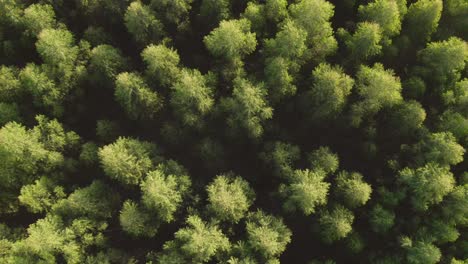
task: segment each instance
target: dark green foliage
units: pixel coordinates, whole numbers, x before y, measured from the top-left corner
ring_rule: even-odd
[[[174,264],[194,263],[247,264],[313,263],[430,264],[465,263],[468,259],[468,164],[465,159],[468,142],[468,5],[466,0],[97,0],[0,0],[0,264],[44,263],[97,264],[123,263]]]

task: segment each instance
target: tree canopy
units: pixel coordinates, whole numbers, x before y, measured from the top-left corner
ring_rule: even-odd
[[[0,0],[0,264],[59,263],[82,264],[140,263],[155,264],[277,264],[284,263],[456,264],[468,262],[468,114],[468,0],[43,0]]]

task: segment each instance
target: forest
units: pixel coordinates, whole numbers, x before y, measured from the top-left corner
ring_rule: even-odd
[[[468,0],[0,0],[0,263],[11,264],[203,264],[459,264],[468,263],[468,158],[464,160],[468,141]]]

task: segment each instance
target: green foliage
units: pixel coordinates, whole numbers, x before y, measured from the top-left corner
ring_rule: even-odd
[[[408,11],[405,17],[406,18],[405,22],[408,36],[416,43],[420,43],[423,41],[428,40],[436,29],[438,25],[441,15],[443,3],[441,0],[420,0],[409,5]]]
[[[96,264],[124,263],[173,264],[193,263],[258,264],[300,263],[342,263],[408,264],[463,263],[468,255],[468,175],[465,157],[468,140],[468,4],[466,0],[115,0],[0,0],[0,263],[13,264],[45,263]]]
[[[354,80],[350,76],[346,75],[340,67],[335,66],[331,66],[328,64],[320,64],[313,70],[312,75],[313,83],[310,90],[306,92],[304,99],[306,100],[305,107],[308,114],[312,120],[320,121],[336,117],[340,114],[344,107],[348,97],[351,93],[352,88],[354,84]]]
[[[186,26],[187,21],[189,13],[191,9],[191,5],[193,4],[193,0],[151,0],[150,6],[156,10],[159,14],[163,15],[166,21],[170,23],[175,24],[178,28],[182,28]]]
[[[28,210],[34,213],[46,212],[50,210],[55,203],[59,200],[66,197],[62,186],[57,186],[50,178],[45,177],[41,177],[40,179],[36,180],[34,184],[24,185],[21,189],[21,193],[18,197],[20,203],[28,208]]]
[[[411,201],[414,208],[422,211],[426,210],[432,205],[439,204],[444,198],[448,194],[453,190],[455,182],[453,176],[448,167],[442,167],[439,165],[431,163],[417,169],[405,168],[399,172],[398,181],[405,186],[407,186],[411,194]]]
[[[2,102],[7,102],[14,101],[21,93],[21,88],[20,83],[16,76],[16,71],[15,69],[11,67],[7,67],[2,65],[1,67],[0,65],[0,97]]]
[[[118,207],[120,202],[120,197],[111,187],[100,181],[97,180],[92,182],[89,186],[83,188],[77,189],[66,198],[61,200],[55,204],[52,209],[55,213],[62,216],[66,219],[73,219],[81,216],[90,218],[91,219],[102,220],[111,217]]]
[[[118,181],[123,184],[128,185],[138,185],[141,181],[144,175],[150,171],[154,166],[156,147],[154,144],[144,141],[140,141],[135,139],[121,137],[113,143],[100,148],[98,153],[101,166],[107,176]]]
[[[466,226],[468,223],[468,184],[465,184],[457,186],[449,193],[444,201],[443,201],[441,206],[443,215],[445,220],[461,225]]]
[[[157,19],[153,11],[147,6],[143,4],[139,1],[133,1],[128,7],[125,13],[124,19],[125,21],[125,25],[128,31],[134,38],[137,42],[143,45],[147,45],[154,42],[159,41],[164,34],[162,23]]]
[[[265,213],[261,211],[256,211],[248,216],[246,224],[247,240],[248,245],[255,251],[259,253],[264,259],[270,259],[278,256],[285,250],[287,245],[291,242],[291,232],[283,223],[282,219]]]
[[[28,33],[33,36],[38,36],[40,32],[44,29],[53,28],[56,26],[56,22],[55,13],[52,6],[47,4],[43,5],[44,4],[33,4],[29,6],[24,10],[24,15],[22,19],[22,23]]]
[[[410,135],[414,133],[419,129],[423,127],[423,123],[425,120],[427,115],[425,110],[419,102],[411,100],[400,103],[402,104],[395,105],[394,110],[390,113],[389,120],[389,125],[392,130],[396,131],[396,134],[401,135]]]
[[[13,122],[14,123],[8,123],[0,129],[0,171],[1,179],[0,183],[3,188],[17,188],[24,184],[32,183],[36,177],[43,173],[47,173],[63,164],[64,158],[62,154],[56,151],[46,149],[43,142],[41,142],[37,134],[32,131],[27,129],[21,125]]]
[[[357,25],[357,28],[353,35],[346,39],[345,43],[351,54],[351,57],[356,60],[365,60],[380,54],[382,47],[380,43],[382,39],[382,31],[378,23],[374,23],[366,22],[362,22]]]
[[[266,83],[270,93],[271,100],[275,103],[281,101],[282,98],[291,96],[295,94],[298,88],[294,84],[294,76],[291,70],[292,65],[288,60],[281,57],[276,57],[267,61],[267,64],[264,71],[265,71]]]
[[[167,222],[172,222],[174,219],[174,214],[181,206],[183,199],[191,185],[190,178],[186,175],[169,174],[169,172],[165,172],[158,169],[148,173],[146,179],[141,183],[142,197],[142,204],[150,211],[154,212],[160,221]]]
[[[124,203],[119,216],[120,224],[125,232],[133,236],[138,237],[151,237],[155,236],[157,232],[158,225],[151,216],[152,215],[147,212],[140,206],[132,201],[128,200],[124,202]]]
[[[247,211],[252,204],[255,198],[255,194],[253,190],[245,180],[238,176],[229,173],[216,176],[216,178],[206,187],[208,195],[209,209],[217,219],[236,223],[246,216]]]
[[[441,165],[454,165],[459,163],[463,161],[463,157],[465,150],[462,146],[458,144],[454,136],[449,132],[442,132],[438,133],[433,133],[429,135],[420,142],[413,146],[413,150],[416,154],[416,163],[422,165],[426,163],[431,162],[437,163]]]
[[[266,92],[262,86],[253,84],[247,80],[238,78],[239,79],[234,80],[234,86],[232,94],[232,97],[223,98],[221,102],[221,107],[228,113],[227,122],[228,126],[234,129],[240,129],[245,131],[249,137],[258,138],[262,135],[264,130],[262,124],[267,120],[272,118],[273,114],[273,109],[268,104],[265,98],[266,96]]]
[[[363,181],[363,176],[359,173],[354,172],[350,173],[343,171],[336,177],[336,191],[338,196],[341,197],[343,203],[349,207],[353,208],[365,205],[370,198],[372,191],[371,185]]]
[[[2,126],[9,122],[15,122],[20,123],[22,119],[18,105],[15,103],[6,103],[0,102],[0,126]]]
[[[458,80],[460,76],[459,72],[465,68],[466,62],[468,59],[468,47],[466,42],[456,37],[452,37],[445,41],[437,42],[432,42],[427,45],[427,47],[420,52],[420,60],[426,69],[425,75],[426,79],[434,81],[443,84],[449,83]]]
[[[324,172],[320,170],[315,172],[308,170],[296,170],[289,180],[289,184],[280,185],[279,190],[280,195],[286,198],[283,208],[287,211],[301,211],[304,215],[309,215],[315,212],[317,207],[320,206],[325,205],[327,201],[327,196],[330,184],[324,181],[325,176],[326,176]]]
[[[399,78],[395,76],[393,71],[389,69],[384,69],[382,64],[376,63],[372,68],[367,66],[362,65],[357,74],[356,88],[361,100],[352,106],[352,124],[356,126],[360,125],[364,117],[373,115],[383,108],[394,105],[402,101],[401,90],[401,84]]]
[[[324,0],[302,0],[289,6],[290,18],[307,32],[307,42],[309,56],[315,61],[321,62],[326,57],[336,51],[337,47],[337,42],[333,35],[333,29],[331,23],[329,21],[334,14],[334,6],[330,3]]]
[[[123,107],[129,118],[134,120],[141,119],[153,119],[157,113],[162,107],[162,100],[158,94],[150,89],[141,76],[135,73],[129,73],[125,72],[118,75],[115,82],[115,90],[114,95],[117,102]]]
[[[216,225],[206,223],[199,217],[195,215],[190,215],[186,221],[186,227],[179,229],[175,234],[175,240],[164,243],[164,251],[167,253],[160,256],[158,263],[167,263],[165,260],[175,261],[177,259],[194,262],[195,263],[205,263],[207,262],[217,255],[230,249],[230,244],[228,239],[219,229]],[[180,257],[176,255],[180,253]],[[168,256],[165,254],[171,254]]]
[[[214,105],[213,94],[213,90],[210,86],[210,75],[203,75],[197,70],[186,70],[182,70],[179,79],[172,87],[170,103],[174,109],[175,114],[180,118],[183,125],[194,126],[198,125],[202,122],[202,118],[210,112]]]
[[[92,73],[95,80],[109,83],[114,81],[115,77],[122,71],[126,69],[127,60],[123,57],[121,51],[117,49],[110,45],[104,44],[97,46],[91,50],[91,55],[90,64],[89,68]]]
[[[395,213],[384,208],[379,204],[378,204],[371,209],[371,214],[369,220],[372,230],[375,232],[383,234],[389,231],[390,227],[391,229],[394,224],[395,220]]]
[[[352,224],[354,220],[354,216],[352,212],[340,205],[336,205],[331,209],[321,212],[318,220],[320,231],[321,239],[326,243],[332,243],[336,241],[344,238],[351,232],[352,228]]]
[[[265,151],[260,154],[260,158],[268,165],[273,174],[277,177],[286,178],[290,177],[294,172],[294,165],[300,157],[300,151],[299,147],[294,145],[278,141],[271,143],[267,144]]]
[[[412,241],[408,238],[402,238],[402,245],[406,250],[406,259],[408,263],[413,264],[420,264],[425,263],[430,264],[434,264],[439,262],[441,258],[441,254],[440,249],[430,243],[423,241]]]
[[[209,24],[211,26],[217,26],[220,21],[225,20],[229,18],[231,13],[230,9],[231,1],[229,0],[201,0],[200,13],[201,18],[203,19],[205,23]]]
[[[317,170],[321,170],[328,174],[336,172],[339,166],[339,159],[337,155],[331,151],[329,147],[321,147],[309,153],[309,154],[307,158],[312,169]]]
[[[271,39],[267,39],[265,43],[265,51],[271,56],[275,56],[284,58],[290,60],[296,60],[302,58],[307,48],[306,44],[307,32],[303,29],[295,24],[294,21],[288,20],[283,24],[281,28],[276,34],[275,38]],[[297,63],[297,60],[292,62]]]
[[[215,57],[222,58],[230,61],[239,59],[251,53],[255,50],[257,43],[255,36],[255,33],[250,33],[250,22],[244,18],[239,20],[223,20],[216,29],[215,29],[208,35],[204,37],[204,43],[209,52]]]
[[[176,51],[163,45],[149,45],[142,51],[141,55],[142,59],[146,66],[146,74],[149,78],[153,79],[163,86],[168,86],[178,79],[180,73],[180,69],[178,68],[180,59]]]
[[[78,56],[78,48],[74,44],[74,39],[73,35],[70,31],[62,29],[43,29],[38,36],[38,40],[36,43],[36,48],[43,61],[47,64],[57,67],[69,67],[74,63]]]
[[[399,9],[398,2],[391,0],[377,0],[366,5],[360,5],[358,11],[359,15],[362,20],[377,23],[380,27],[384,36],[390,38],[396,35],[398,35],[401,29],[401,25],[402,15]]]

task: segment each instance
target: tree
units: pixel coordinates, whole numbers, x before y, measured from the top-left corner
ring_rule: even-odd
[[[381,30],[384,37],[389,39],[399,34],[401,29],[401,21],[403,16],[400,12],[399,7],[397,1],[389,0],[377,0],[366,5],[360,5],[358,10],[359,16],[361,20],[376,23],[379,25]],[[391,43],[391,40],[387,40],[387,42]]]
[[[14,244],[9,255],[8,263],[28,263],[40,261],[44,263],[54,263],[57,261],[56,257],[60,252],[66,240],[66,236],[63,227],[63,223],[59,217],[55,216],[48,216],[47,218],[41,219],[29,226],[27,230],[28,234],[27,238]]]
[[[312,75],[313,83],[303,98],[304,102],[304,106],[303,107],[311,119],[317,121],[321,121],[332,118],[336,118],[341,112],[344,107],[348,97],[351,93],[352,88],[354,84],[354,80],[350,76],[346,75],[340,67],[332,66],[328,64],[322,63],[313,70]]]
[[[324,205],[327,203],[327,197],[330,184],[324,181],[326,174],[320,170],[316,171],[304,170],[296,170],[289,180],[289,183],[280,185],[279,190],[280,195],[286,199],[283,208],[287,211],[300,211],[306,215],[310,215],[316,211],[316,207]]]
[[[181,206],[183,199],[186,195],[191,185],[190,178],[186,175],[181,175],[165,173],[159,169],[147,173],[147,176],[140,185],[142,193],[142,203],[149,211],[154,212],[158,219],[163,222],[172,222],[174,219],[174,215]]]
[[[440,207],[442,210],[443,219],[447,222],[453,223],[457,225],[464,226],[468,225],[468,184],[464,182],[464,184],[456,186],[447,196],[442,203]]]
[[[308,52],[309,52],[308,56],[318,62],[322,62],[326,56],[333,54],[337,48],[337,42],[333,35],[333,29],[330,21],[329,21],[334,14],[334,6],[330,3],[324,0],[302,0],[289,6],[290,18],[307,32],[307,39],[306,43],[309,48]]]
[[[460,78],[460,72],[465,68],[466,62],[468,59],[468,47],[465,41],[456,37],[452,37],[447,40],[439,42],[430,42],[425,49],[422,50],[419,55],[419,59],[426,69],[424,73],[426,80],[435,82],[436,83],[449,87]]]
[[[266,0],[265,5],[265,16],[272,21],[278,23],[282,21],[288,16],[288,12],[287,7],[288,3],[287,0]]]
[[[144,46],[153,42],[156,42],[161,39],[164,34],[163,30],[163,26],[161,22],[157,19],[153,11],[147,6],[143,4],[139,1],[133,1],[128,7],[125,13],[124,19],[125,21],[125,25],[129,33],[131,33],[136,41],[141,45]]]
[[[255,33],[257,37],[260,37],[264,31],[267,24],[267,20],[265,16],[265,5],[254,2],[248,2],[246,7],[244,11],[241,15],[241,18],[245,18],[246,19],[250,22],[251,26],[251,30]]]
[[[281,28],[276,34],[275,38],[271,39],[266,39],[265,44],[265,51],[268,56],[275,57],[281,57],[288,60],[291,60],[291,63],[298,63],[302,59],[307,48],[306,43],[307,36],[307,32],[299,26],[292,20],[287,20],[281,27]]]
[[[271,142],[267,144],[264,151],[260,154],[260,158],[268,165],[269,169],[273,172],[274,176],[284,178],[290,178],[292,174],[293,176],[295,164],[300,158],[300,150],[298,146],[287,143],[277,141],[275,142]]]
[[[283,98],[287,98],[296,94],[297,88],[294,82],[294,71],[291,69],[293,65],[290,61],[281,57],[275,57],[271,59],[268,59],[264,71],[265,76],[266,80],[266,85],[269,91],[269,96],[271,99],[272,103],[276,103],[280,102]]]
[[[339,159],[337,155],[331,151],[329,147],[321,147],[317,149],[308,154],[307,159],[310,165],[311,169],[316,170],[321,170],[328,174],[336,172],[339,166]]]
[[[2,65],[0,68],[0,97],[2,102],[11,102],[18,98],[21,94],[21,84],[17,77],[17,72],[15,68]]]
[[[433,264],[438,263],[441,257],[441,253],[439,248],[430,243],[423,241],[412,241],[410,238],[406,237],[402,239],[402,246],[406,251],[406,259],[408,263],[413,264],[423,264],[421,263]]]
[[[294,80],[294,76],[298,71],[301,65],[304,61],[304,55],[307,49],[306,42],[307,35],[306,31],[299,27],[292,20],[287,20],[282,26],[273,39],[266,39],[265,44],[265,53],[267,57],[265,70],[264,70],[267,86],[270,91],[270,96],[273,102],[277,102],[286,97],[293,96],[296,92],[297,87],[293,84]]]
[[[364,183],[362,174],[354,172],[351,173],[343,171],[336,177],[336,192],[338,196],[342,198],[343,203],[350,208],[355,208],[361,206],[367,203],[370,198],[372,191],[371,185],[365,182]]]
[[[205,263],[209,261],[217,255],[228,251],[230,247],[230,244],[228,239],[216,225],[205,223],[199,216],[191,215],[186,219],[186,227],[179,229],[175,234],[175,239],[164,244],[163,249],[164,247],[163,255],[159,256],[158,263],[169,263],[164,260],[176,260],[176,259],[195,262],[196,263]]]
[[[150,89],[141,76],[135,73],[124,72],[118,75],[115,82],[115,93],[114,91],[115,100],[122,106],[129,117],[134,120],[141,119],[153,119],[162,107],[162,99],[158,93]]]
[[[29,211],[33,213],[48,212],[57,201],[66,197],[62,186],[57,186],[50,178],[45,177],[41,177],[40,179],[36,180],[34,184],[24,185],[21,189],[21,193],[18,197],[21,204],[27,207]]]
[[[203,22],[207,24],[210,28],[216,26],[220,21],[228,19],[231,14],[230,6],[231,7],[231,0],[202,0],[200,8],[200,15]]]
[[[74,45],[74,39],[73,35],[70,31],[63,29],[43,29],[38,36],[38,40],[36,43],[36,48],[43,61],[47,64],[60,68],[65,68],[62,70],[67,71],[71,67],[76,60],[78,56],[78,47]]]
[[[22,24],[25,28],[27,33],[32,36],[36,37],[43,29],[52,28],[56,27],[57,24],[54,11],[52,6],[47,4],[31,4],[24,10],[24,14],[22,18]]]
[[[124,203],[119,216],[120,224],[123,230],[127,233],[133,236],[138,237],[154,237],[156,234],[159,226],[159,222],[153,220],[150,213],[145,210],[138,204],[130,200],[124,201]]]
[[[237,20],[223,20],[216,29],[210,32],[210,34],[204,37],[204,43],[209,52],[215,57],[224,59],[228,61],[238,60],[251,53],[255,50],[257,43],[255,36],[255,33],[250,33],[250,22],[246,19],[241,19]]]
[[[416,210],[422,211],[426,211],[430,206],[438,204],[453,190],[455,184],[455,180],[452,173],[450,172],[448,167],[443,167],[433,163],[428,164],[415,169],[405,168],[399,172],[398,178],[398,182],[407,187],[412,196],[411,197],[411,203]]]
[[[381,43],[382,37],[382,31],[379,24],[371,22],[362,22],[357,24],[357,28],[353,35],[346,38],[345,43],[347,47],[350,52],[352,59],[358,61],[365,60],[380,54],[382,49]]]
[[[22,120],[20,110],[17,104],[15,103],[6,103],[0,102],[0,126],[2,126],[9,122],[14,122],[21,123]]]
[[[0,174],[2,177],[1,184],[6,190],[13,187],[18,188],[25,184],[32,183],[36,177],[42,173],[49,173],[54,169],[60,167],[63,163],[64,159],[63,155],[59,152],[47,149],[43,142],[40,141],[39,136],[21,125],[13,122],[14,123],[8,123],[0,129]]]
[[[45,145],[46,149],[50,150],[63,152],[77,149],[79,145],[80,138],[75,132],[71,131],[65,131],[61,123],[58,122],[56,118],[51,120],[45,116],[41,115],[37,115],[35,118],[38,124],[32,129],[32,131],[36,137]]]
[[[391,112],[389,114],[388,127],[398,135],[407,136],[411,135],[423,127],[423,123],[426,118],[426,111],[418,101],[411,100],[409,101],[404,101],[400,104],[395,105]]]
[[[142,51],[141,56],[146,66],[146,74],[149,78],[153,79],[160,85],[167,87],[174,83],[179,77],[180,73],[179,64],[180,58],[176,51],[163,45],[149,45]]]
[[[98,180],[94,180],[89,186],[82,188],[78,188],[65,199],[63,199],[54,204],[52,208],[53,213],[62,216],[64,220],[68,220],[72,221],[80,217],[86,217],[90,219],[103,220],[111,218],[117,210],[120,204],[120,198],[119,194],[106,184]]]
[[[325,243],[330,244],[347,236],[351,232],[352,228],[352,224],[354,220],[354,216],[352,212],[340,205],[337,205],[332,208],[321,212],[318,221],[320,230],[321,238]]]
[[[286,247],[291,241],[291,236],[292,234],[288,227],[283,223],[282,219],[265,213],[261,211],[258,211],[250,213],[246,221],[247,243],[250,248],[259,254],[266,260],[278,257],[281,253],[285,251]]]
[[[249,183],[240,177],[230,173],[217,175],[216,177],[206,188],[208,195],[209,209],[214,215],[216,219],[237,223],[243,218],[244,218],[250,206],[252,205],[255,198],[255,194],[253,190],[249,185]]]
[[[163,16],[166,21],[176,26],[180,29],[184,27],[188,26],[189,13],[191,10],[191,5],[193,4],[193,0],[175,0],[177,1],[169,0],[152,0],[149,5],[158,13]]]
[[[443,4],[441,0],[420,0],[409,5],[408,11],[405,17],[405,26],[408,36],[412,39],[414,43],[420,43],[429,39],[433,33],[437,28],[441,15]]]
[[[438,131],[448,131],[456,138],[458,142],[462,143],[462,145],[466,144],[468,137],[468,120],[462,114],[449,110],[443,113],[440,117],[438,125]]]
[[[468,78],[465,78],[461,80],[455,83],[455,84],[452,88],[448,90],[443,94],[442,93],[443,100],[445,104],[451,107],[455,110],[461,113],[466,115],[468,112]]]
[[[110,45],[106,44],[102,44],[97,46],[91,50],[89,70],[93,80],[97,81],[100,84],[109,85],[113,83],[117,75],[128,67],[127,64],[128,62],[126,58],[124,58],[120,50]]]
[[[266,92],[262,86],[252,84],[247,80],[238,78],[234,80],[234,88],[232,93],[232,97],[222,98],[221,104],[221,108],[228,112],[227,122],[228,126],[234,129],[239,128],[237,129],[245,130],[250,137],[255,138],[259,138],[263,133],[263,128],[262,124],[267,120],[272,118],[273,113],[273,109],[269,107],[265,99],[266,95]]]
[[[208,75],[203,75],[197,70],[190,70],[182,69],[180,79],[171,86],[171,97],[170,102],[176,114],[184,125],[195,126],[202,124],[202,118],[210,112],[214,104],[213,93],[213,89],[210,85],[212,76]]]
[[[352,107],[352,125],[359,126],[365,116],[371,116],[375,114],[384,107],[388,107],[396,104],[402,101],[401,90],[401,84],[399,78],[395,76],[393,71],[389,69],[384,69],[383,64],[376,63],[372,68],[367,66],[362,65],[357,74],[356,88],[359,95],[362,99],[362,101],[355,103]]]
[[[55,81],[49,78],[45,71],[44,71],[37,65],[33,64],[29,64],[24,68],[22,69],[19,75],[20,82],[27,92],[28,91],[33,97],[33,102],[35,105],[50,108],[52,108],[54,112],[59,113],[63,112],[63,107],[61,104],[65,96],[64,92],[55,82]]]
[[[422,165],[429,162],[437,163],[443,166],[446,165],[454,165],[459,163],[463,161],[463,156],[465,152],[464,148],[458,144],[454,136],[449,132],[441,132],[439,133],[433,133],[428,135],[422,140],[416,144],[412,148],[412,152],[416,154],[415,156],[415,160],[417,164]]]
[[[371,211],[369,219],[370,224],[373,231],[377,233],[384,234],[390,230],[393,226],[395,221],[395,213],[392,211],[386,209],[379,204],[376,204]]]
[[[146,174],[153,168],[157,159],[157,147],[152,143],[131,138],[119,137],[114,143],[101,147],[98,153],[101,166],[107,176],[126,185],[138,185]]]

